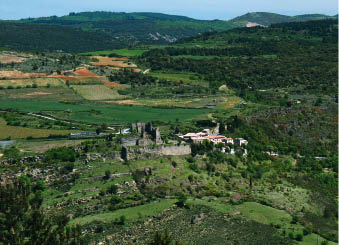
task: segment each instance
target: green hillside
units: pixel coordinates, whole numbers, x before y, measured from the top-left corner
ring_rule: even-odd
[[[181,38],[198,35],[200,33],[215,31],[223,31],[235,27],[235,25],[226,21],[216,20],[212,21],[202,20],[197,20],[182,16],[170,15],[158,13],[126,13],[104,12],[85,12],[81,13],[70,13],[69,15],[60,17],[54,16],[48,17],[23,19],[18,21],[22,23],[43,24],[49,24],[73,27],[88,31],[94,31],[111,35],[125,45],[148,44],[163,44],[173,42]]]
[[[0,31],[2,35],[0,37],[0,47],[8,49],[26,51],[50,51],[61,50],[67,52],[82,52],[96,50],[109,49],[113,47],[117,48],[123,46],[121,42],[116,40],[109,35],[104,33],[85,32],[81,30],[68,27],[63,27],[55,25],[41,25],[4,22],[0,22]]]
[[[330,18],[335,18],[335,16],[331,16],[320,14],[309,14],[293,16],[284,15],[272,13],[264,12],[252,12],[235,18],[229,21],[232,23],[236,25],[245,26],[248,22],[252,22],[260,24],[266,26],[268,26],[272,24],[289,22],[300,21],[318,20]]]

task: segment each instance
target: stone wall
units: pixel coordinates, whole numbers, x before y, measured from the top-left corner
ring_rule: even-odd
[[[128,159],[132,159],[136,158],[143,157],[147,154],[158,156],[174,156],[187,155],[191,154],[191,149],[189,145],[181,145],[179,146],[162,146],[148,147],[130,148],[126,149],[127,151]]]
[[[162,154],[165,155],[174,155],[172,156],[179,155],[187,155],[191,154],[191,149],[190,145],[182,145],[178,146],[163,146],[162,149]]]
[[[139,137],[135,136],[128,136],[130,137],[125,137],[120,139],[120,142],[122,146],[136,146],[137,144],[137,140],[138,142]]]

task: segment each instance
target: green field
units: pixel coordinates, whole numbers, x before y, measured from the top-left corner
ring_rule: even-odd
[[[70,87],[74,90],[74,91],[85,99],[88,100],[105,100],[120,99],[124,97],[120,95],[119,95],[116,90],[107,87],[103,85],[74,85]]]
[[[0,118],[0,140],[6,139],[9,137],[12,139],[23,139],[29,137],[33,137],[38,138],[43,137],[47,137],[51,135],[68,135],[73,131],[67,130],[57,130],[41,129],[23,128],[25,127],[10,126],[6,125],[6,121],[4,119]]]
[[[150,75],[161,79],[166,79],[168,80],[180,82],[181,81],[186,82],[190,82],[199,81],[198,77],[193,73],[175,73],[170,72],[166,73],[158,72],[151,72]]]
[[[34,78],[32,79],[14,79],[4,80],[0,80],[0,86],[4,88],[7,88],[8,86],[12,86],[13,88],[31,86],[35,83],[38,87],[42,86],[47,87],[45,86],[57,87],[64,86],[64,84],[60,79],[54,78]]]
[[[155,108],[139,106],[102,105],[102,103],[94,104],[69,104],[53,101],[29,101],[19,100],[11,101],[5,100],[0,102],[0,109],[12,108],[27,112],[46,112],[53,114],[66,111],[72,111],[67,113],[68,117],[67,119],[84,122],[95,123],[129,123],[137,121],[143,121],[145,122],[154,120],[169,121],[169,120],[174,121],[177,119],[180,121],[184,121],[193,119],[197,119],[205,116],[212,111],[208,109],[171,109]]]
[[[81,53],[81,55],[94,55],[92,56],[108,55],[113,53],[118,55],[123,56],[129,57],[138,56],[142,54],[148,50],[146,49],[130,49],[124,48],[126,49],[118,49],[99,51],[89,52],[85,53]]]
[[[37,101],[79,101],[83,99],[76,94],[71,89],[64,87],[53,87],[49,88],[45,87],[39,87],[37,88],[32,88],[10,89],[4,89],[0,90],[0,100],[5,101],[3,102],[9,104],[17,100]],[[54,102],[47,102],[52,103]]]
[[[121,216],[125,216],[127,221],[128,222],[137,221],[139,218],[140,214],[144,217],[149,217],[153,216],[170,207],[177,201],[175,200],[162,200],[158,202],[154,202],[140,206],[123,209],[112,212],[99,214],[75,219],[70,222],[71,226],[73,224],[81,224],[81,225],[92,222],[93,221],[99,221],[112,222],[116,219],[117,219]]]

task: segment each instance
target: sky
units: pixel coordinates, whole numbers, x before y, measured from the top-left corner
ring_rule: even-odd
[[[198,19],[219,19],[226,20],[251,12],[269,12],[290,15],[317,13],[332,15],[338,14],[338,0],[169,0],[165,1],[157,0],[130,0],[126,1],[112,0],[0,0],[0,19],[16,19],[32,17],[38,17],[55,15],[59,16],[66,15],[70,12],[95,11],[134,12],[155,12],[171,14],[182,15]]]

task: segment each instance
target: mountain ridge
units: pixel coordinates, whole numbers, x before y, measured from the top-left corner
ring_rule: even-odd
[[[292,16],[273,13],[267,12],[250,12],[243,15],[237,17],[230,20],[228,21],[236,25],[244,26],[249,22],[253,22],[262,25],[268,26],[272,24],[291,22],[305,21],[312,20],[317,20],[335,18],[339,17],[337,16],[331,16],[323,14],[307,14]]]

